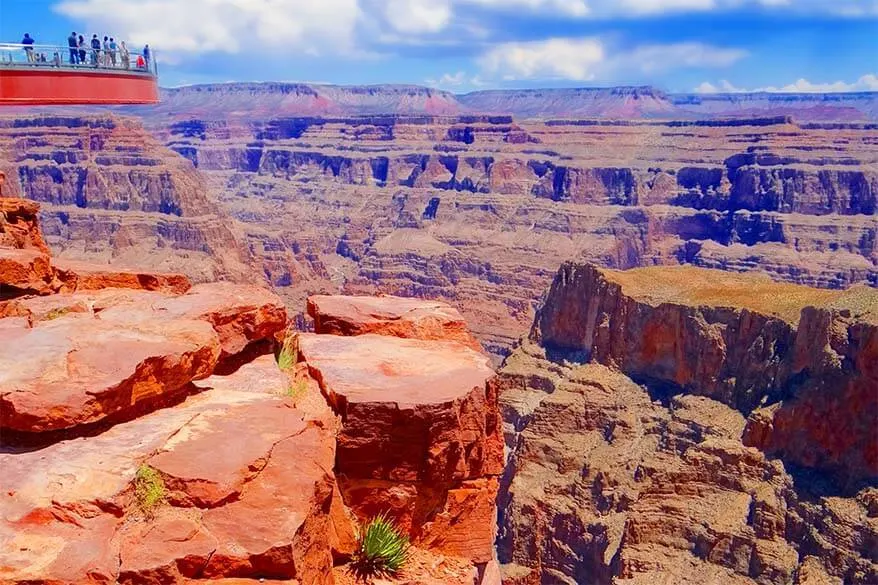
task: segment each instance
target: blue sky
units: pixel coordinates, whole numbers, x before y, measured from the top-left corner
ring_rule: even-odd
[[[148,41],[158,57],[163,86],[232,81],[305,81],[344,84],[407,83],[436,86],[458,92],[501,87],[603,86],[625,84],[650,84],[671,92],[764,90],[843,91],[878,89],[878,0],[0,0],[0,40],[17,42],[26,31],[40,42],[64,44],[68,32],[112,34],[136,47]]]

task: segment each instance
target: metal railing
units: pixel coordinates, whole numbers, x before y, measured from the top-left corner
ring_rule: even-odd
[[[14,43],[0,43],[0,68],[15,67],[48,67],[83,70],[108,70],[129,73],[141,73],[147,75],[157,76],[157,64],[151,48],[148,56],[139,51],[130,50],[124,51],[119,44],[115,50],[92,49],[87,39],[86,46],[73,48],[68,46],[35,44],[29,45]]]

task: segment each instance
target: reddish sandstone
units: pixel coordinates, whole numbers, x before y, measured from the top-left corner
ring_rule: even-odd
[[[449,481],[479,477],[500,472],[502,455],[495,394],[488,390],[486,384],[493,374],[486,357],[459,343],[402,339],[371,334],[352,337],[303,334],[298,337],[298,351],[330,402],[345,422],[338,439],[337,471],[350,477],[415,481]]]
[[[154,309],[169,318],[191,318],[209,321],[219,336],[224,357],[240,353],[252,342],[273,338],[278,333],[285,329],[287,322],[287,315],[285,305],[277,295],[262,287],[224,282],[196,285],[184,295],[154,304]]]
[[[302,421],[307,414],[293,407],[271,380],[261,386],[252,375],[238,376],[239,371],[218,382],[219,376],[209,378],[214,387],[175,407],[159,410],[129,422],[121,423],[96,436],[53,444],[39,451],[0,454],[0,466],[4,471],[4,490],[0,497],[0,576],[11,583],[31,580],[68,583],[117,582],[123,583],[186,582],[191,578],[254,577],[297,579],[303,583],[330,583],[332,560],[329,543],[334,443],[331,429]],[[168,490],[168,504],[160,506],[151,520],[141,517],[130,484],[141,465],[155,466]],[[269,374],[269,360],[261,357],[257,368]],[[209,508],[192,507],[195,500]],[[236,497],[220,497],[224,493],[237,493]]]
[[[458,341],[481,352],[481,347],[470,332],[466,322],[458,310],[443,302],[391,296],[342,296],[316,295],[308,298],[307,313],[315,319],[315,333],[350,336],[371,333],[404,338],[431,340],[449,340]]]
[[[0,248],[0,299],[9,296],[17,296],[23,294],[50,294],[53,290],[54,273],[48,256],[36,249],[26,249]]]
[[[60,292],[66,292],[120,288],[156,291],[174,294],[184,294],[191,288],[191,283],[187,277],[181,274],[156,273],[130,270],[118,270],[105,266],[85,262],[81,262],[64,259],[55,259],[52,263],[58,277],[62,284],[60,288]]]
[[[44,241],[39,226],[38,214],[40,207],[38,203],[24,199],[5,197],[0,197],[0,247],[19,249],[32,249],[48,255],[49,250]]]
[[[0,420],[5,429],[31,433],[75,428],[139,409],[142,405],[164,400],[183,390],[191,380],[208,376],[217,362],[220,350],[216,334],[207,323],[191,320],[157,323],[146,319],[123,328],[87,315],[71,315],[41,323],[36,328],[1,330],[0,357]]]

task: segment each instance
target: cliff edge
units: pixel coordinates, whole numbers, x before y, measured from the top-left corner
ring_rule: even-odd
[[[509,583],[655,583],[871,583],[878,580],[878,566],[871,551],[876,535],[878,376],[874,367],[878,326],[878,293],[866,286],[835,292],[774,282],[767,278],[688,267],[662,267],[617,271],[570,263],[560,268],[529,333],[500,370],[508,459],[500,494],[499,554]]]

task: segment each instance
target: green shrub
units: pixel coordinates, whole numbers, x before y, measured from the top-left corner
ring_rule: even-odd
[[[366,577],[380,575],[391,576],[397,573],[406,563],[409,557],[410,545],[409,538],[403,534],[393,521],[387,518],[385,514],[380,514],[370,520],[358,535],[358,547],[353,556],[352,567],[355,573],[362,577]]]
[[[51,310],[45,315],[44,319],[48,321],[49,320],[53,320],[58,318],[70,312],[72,310],[68,307],[58,307]]]
[[[159,506],[165,502],[166,496],[166,489],[162,478],[158,471],[147,465],[141,465],[137,470],[134,481],[136,503],[138,507],[143,514],[148,517],[152,517]]]
[[[297,337],[295,333],[288,332],[284,339],[283,344],[277,356],[277,362],[280,369],[285,371],[290,370],[294,367],[298,359]]]

